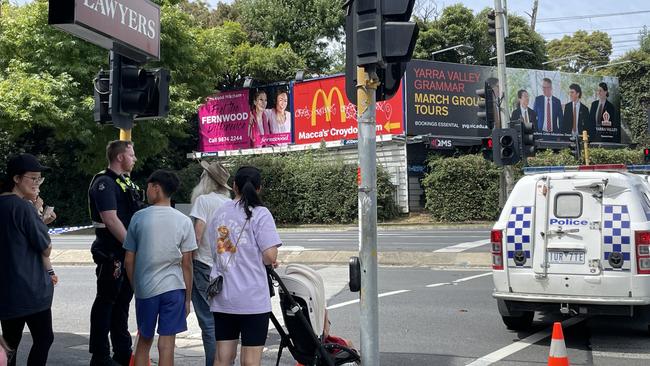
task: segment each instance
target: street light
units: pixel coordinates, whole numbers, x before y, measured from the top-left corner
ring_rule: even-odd
[[[571,55],[555,59],[551,60],[542,63],[540,64],[544,65],[557,62],[560,61],[577,58],[583,58],[582,56],[578,54],[573,54],[575,55]]]
[[[534,55],[534,53],[530,51],[521,49],[514,51],[505,54],[504,56],[509,56],[520,53],[524,53],[530,55]],[[489,58],[489,60],[493,60],[497,58],[497,56],[496,56]]]
[[[616,65],[624,64],[629,63],[634,61],[631,60],[625,60],[627,61],[623,61],[606,64],[605,65],[593,66],[591,68],[592,70],[596,70],[598,69]]]
[[[431,53],[431,60],[435,60],[434,55],[437,54],[452,50],[461,48],[465,50],[467,52],[471,52],[473,51],[473,47],[471,45],[467,44],[460,44],[454,46],[439,50],[435,51]]]

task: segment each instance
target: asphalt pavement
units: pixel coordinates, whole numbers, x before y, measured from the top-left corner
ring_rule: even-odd
[[[524,332],[508,331],[502,323],[491,295],[493,286],[490,271],[481,269],[445,270],[430,268],[396,267],[379,267],[378,275],[379,293],[379,338],[380,360],[382,365],[472,365],[546,365],[549,353],[550,329],[553,321],[562,321],[569,358],[572,365],[603,365],[642,366],[650,363],[646,325],[624,318],[605,317],[583,318],[563,318],[537,315],[532,330]],[[53,311],[55,338],[48,365],[88,365],[88,319],[94,293],[93,266],[64,266],[57,269],[61,283],[56,287]],[[347,268],[343,266],[314,266],[325,280],[325,290],[333,334],[352,340],[357,347],[361,346],[359,324],[360,307],[358,293],[351,293],[347,287]],[[195,316],[188,317],[188,331],[177,336],[176,365],[202,365],[202,345]],[[271,328],[264,352],[262,365],[274,365],[279,343],[277,332]],[[19,364],[24,364],[31,339],[26,332],[19,353]],[[295,362],[286,351],[282,357],[280,366],[294,366]],[[132,308],[130,329],[135,330],[134,313]],[[280,317],[279,308],[275,302],[274,312]],[[154,364],[157,359],[156,351],[152,349]]]

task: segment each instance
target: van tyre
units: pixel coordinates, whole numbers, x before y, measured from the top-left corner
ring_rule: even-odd
[[[528,312],[523,312],[519,315],[515,315],[503,316],[502,314],[502,319],[507,329],[519,331],[523,330],[527,330],[531,328],[534,315],[534,311],[526,311]]]

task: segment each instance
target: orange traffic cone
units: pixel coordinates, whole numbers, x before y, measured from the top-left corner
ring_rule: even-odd
[[[553,326],[552,338],[551,342],[549,355],[548,362],[548,366],[568,366],[570,365],[565,344],[564,339],[561,323],[556,321]]]

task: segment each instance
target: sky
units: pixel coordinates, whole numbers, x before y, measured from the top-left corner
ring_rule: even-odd
[[[613,46],[613,53],[612,58],[617,58],[629,50],[638,47],[638,33],[644,25],[650,25],[650,1],[646,0],[575,0],[571,1],[549,0],[539,0],[536,30],[547,40],[560,38],[564,35],[569,35],[578,30],[584,30],[589,31],[602,30],[611,35]],[[446,6],[461,3],[477,12],[486,7],[494,6],[494,0],[416,0],[420,3],[428,2],[436,4],[440,11]],[[533,0],[508,0],[508,12],[517,14],[529,19],[525,12],[531,12]],[[573,19],[561,21],[545,21],[553,18],[568,17],[583,17],[583,19]],[[33,0],[9,0],[14,3],[22,4]],[[206,0],[212,6],[216,6],[219,0]],[[612,15],[623,13],[635,12],[646,11],[638,14]],[[232,0],[220,0],[230,4]],[[340,2],[342,0],[330,0]]]

